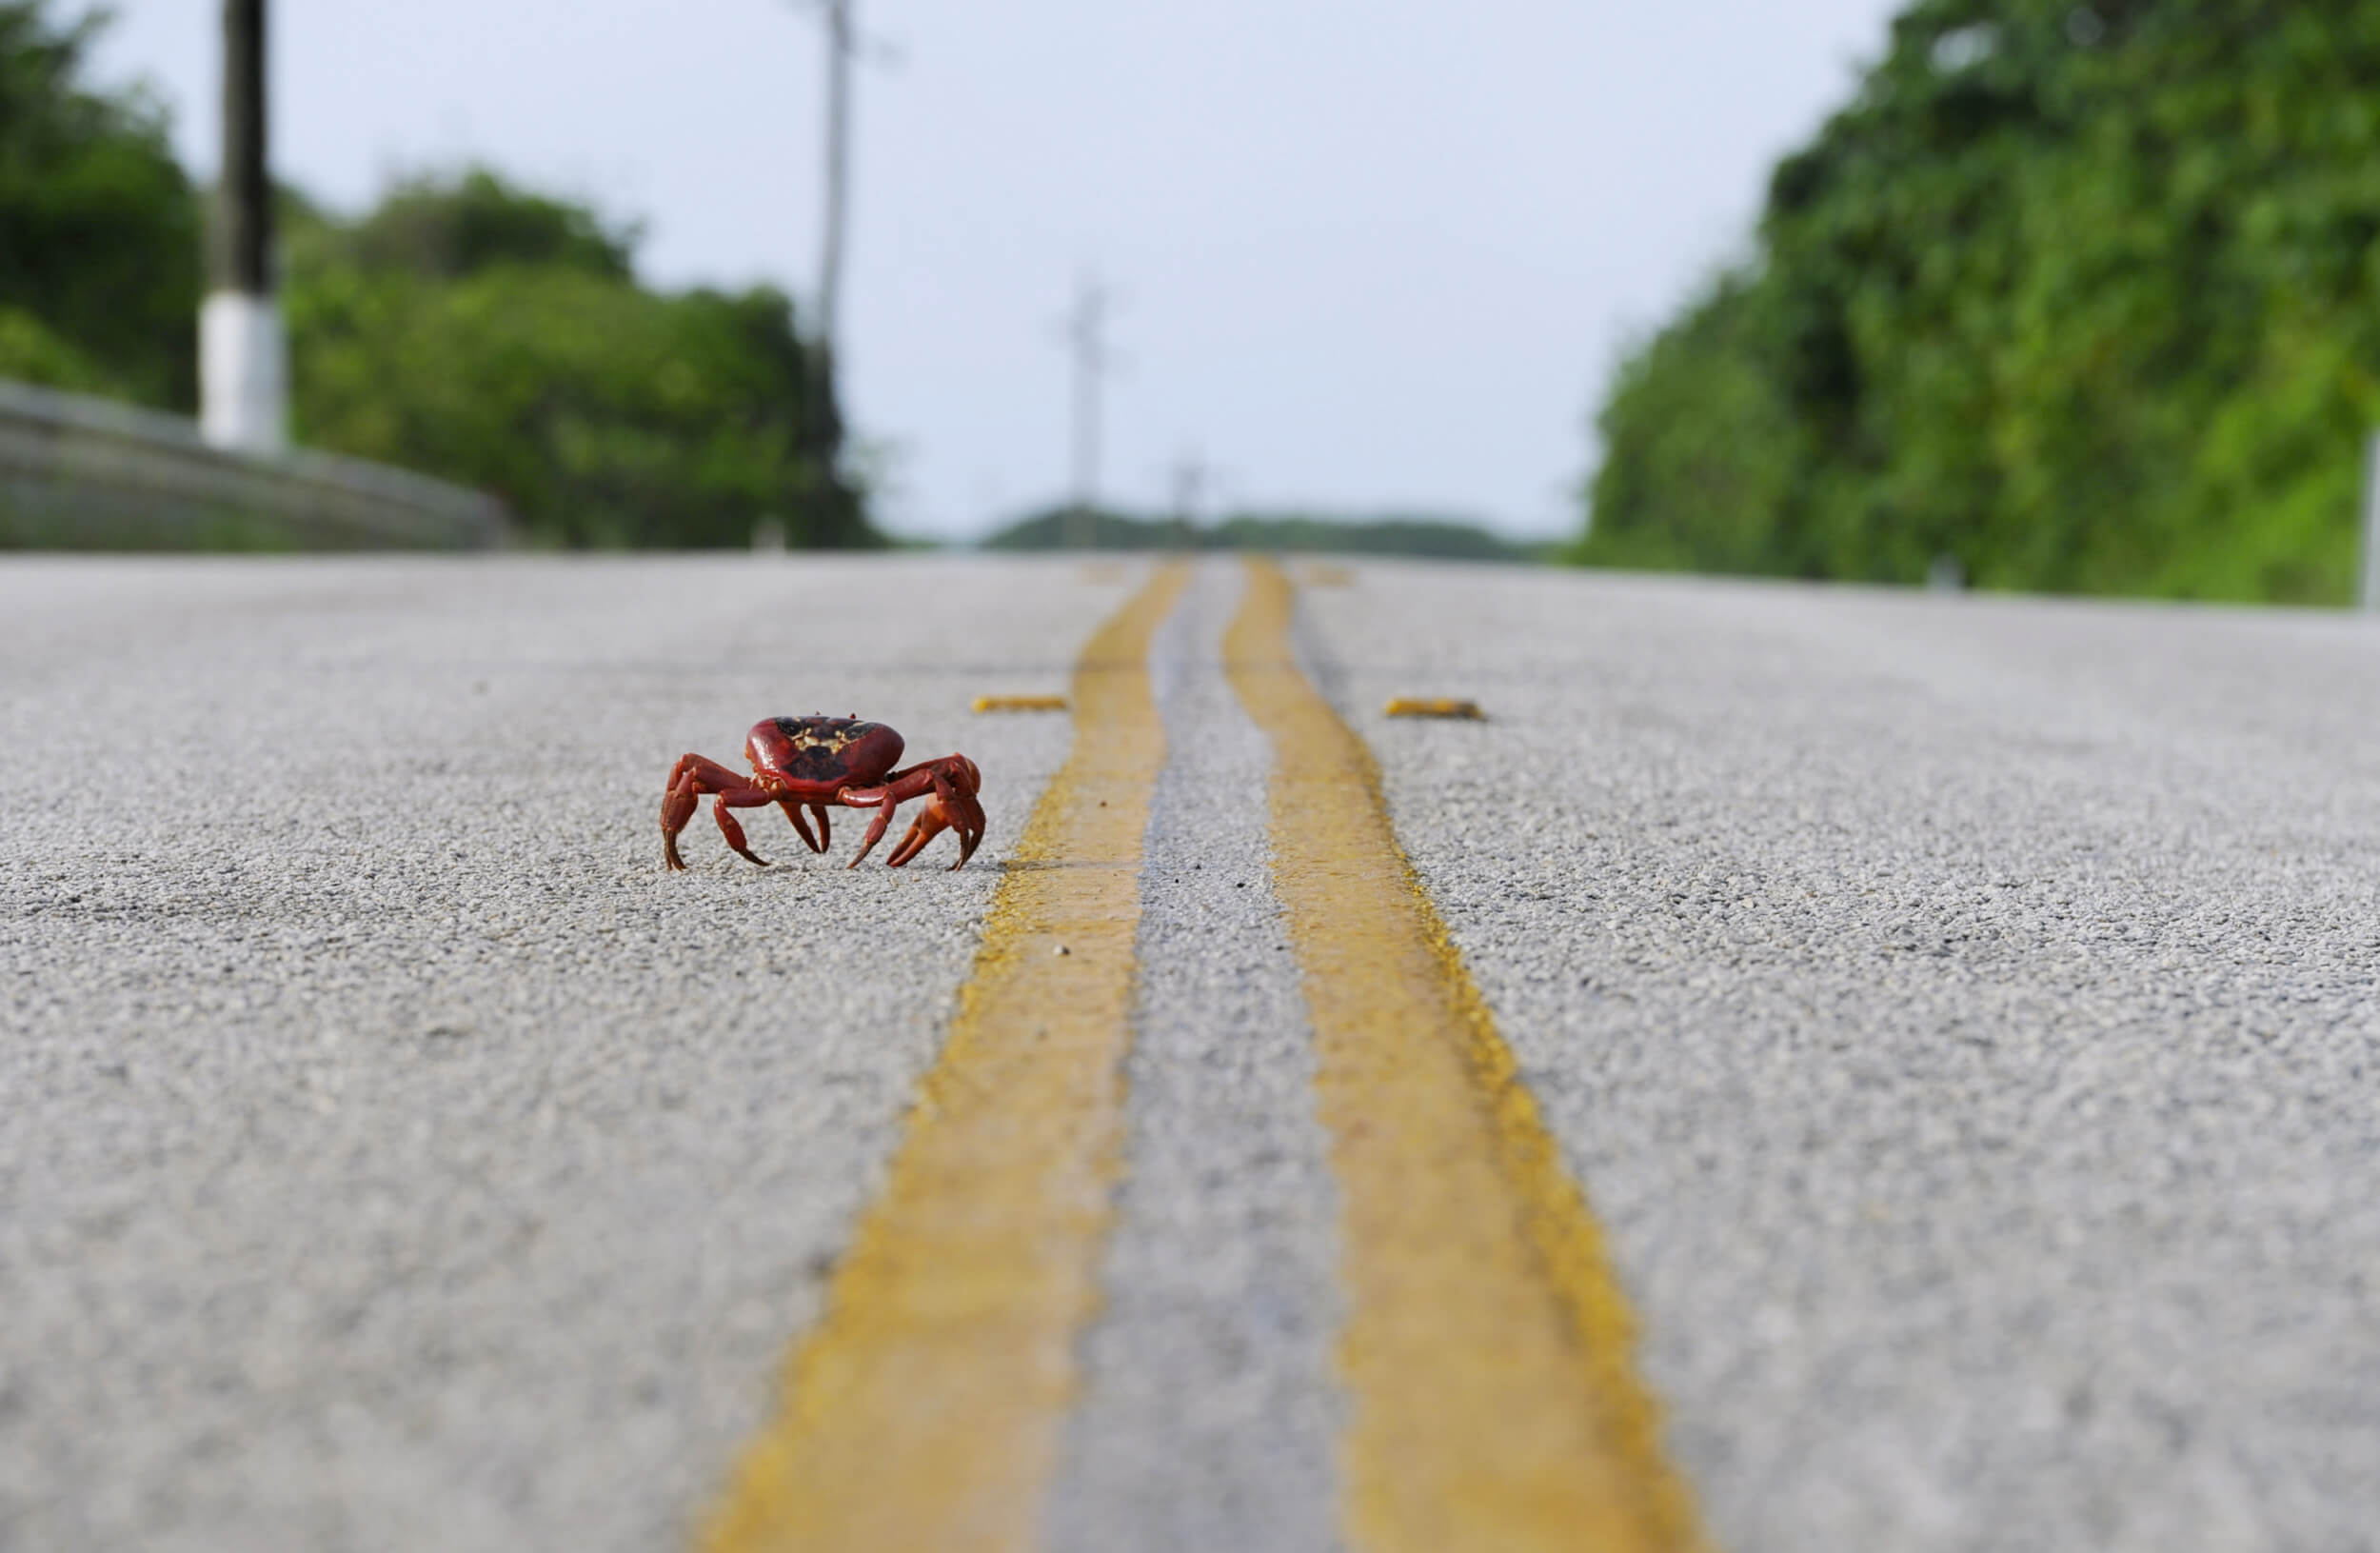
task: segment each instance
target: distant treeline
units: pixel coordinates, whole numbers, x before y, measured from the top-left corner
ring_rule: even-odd
[[[982,548],[995,550],[1046,550],[1065,548],[1078,528],[1091,548],[1113,550],[1229,549],[1415,556],[1446,559],[1527,562],[1546,559],[1557,547],[1510,542],[1474,524],[1452,519],[1416,516],[1340,517],[1308,514],[1238,514],[1212,525],[1186,525],[1176,519],[1136,516],[1108,509],[1092,510],[1075,525],[1067,508],[1040,512],[1011,524],[982,541]]]
[[[1601,564],[1914,582],[1948,555],[1980,587],[2319,602],[2349,598],[2357,556],[2356,497],[2364,440],[2380,409],[2380,6],[2349,0],[1921,0],[1894,22],[1888,52],[1814,141],[1775,169],[1753,255],[1719,278],[1625,361],[1599,418],[1603,453],[1577,558]]]
[[[764,522],[799,546],[880,545],[858,490],[813,451],[831,438],[835,407],[788,298],[776,290],[660,292],[639,284],[632,266],[636,232],[579,205],[518,189],[483,170],[403,182],[374,209],[348,220],[284,191],[279,249],[291,355],[292,431],[301,442],[439,475],[501,495],[532,541],[556,546],[746,546]],[[0,375],[188,412],[194,408],[204,197],[173,158],[161,111],[142,94],[96,91],[83,78],[97,19],[53,24],[42,0],[0,0]]]

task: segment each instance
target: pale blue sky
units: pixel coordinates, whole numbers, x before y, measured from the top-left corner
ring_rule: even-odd
[[[1142,506],[1163,500],[1175,462],[1194,451],[1212,464],[1229,505],[1454,510],[1526,535],[1575,528],[1574,488],[1593,457],[1587,423],[1617,352],[1744,242],[1771,161],[1810,133],[1883,45],[1886,0],[1676,0],[1621,5],[1606,0],[1212,0],[1166,7],[1024,0],[862,0],[863,23],[900,56],[861,79],[854,243],[844,328],[852,419],[895,459],[887,518],[904,531],[963,538],[1067,488],[1066,364],[1054,336],[1078,270],[1095,269],[1121,292],[1113,338],[1128,365],[1108,394],[1103,495]],[[474,160],[646,223],[644,271],[664,284],[773,282],[808,294],[819,221],[821,45],[811,11],[788,0],[273,0],[276,171],[336,206],[360,207],[394,172]],[[193,167],[212,167],[217,0],[117,0],[102,73],[154,81]]]

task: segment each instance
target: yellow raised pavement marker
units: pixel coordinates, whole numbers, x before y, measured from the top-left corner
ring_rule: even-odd
[[[1396,718],[1424,718],[1483,721],[1486,715],[1476,702],[1469,699],[1408,697],[1399,696],[1389,699],[1384,706],[1384,715]]]
[[[1076,1384],[1075,1337],[1093,1311],[1121,1142],[1122,1060],[1129,1043],[1143,829],[1165,743],[1145,670],[1151,636],[1186,582],[1186,567],[1165,566],[1091,639],[1074,671],[1075,746],[1038,805],[992,903],[981,948],[938,1062],[923,1082],[882,1194],[864,1214],[830,1284],[822,1319],[788,1362],[779,1414],[748,1446],[704,1535],[707,1552],[1019,1553],[1036,1544],[1041,1505]]]
[[[1395,838],[1371,754],[1308,681],[1291,651],[1293,586],[1277,566],[1257,560],[1223,648],[1230,681],[1275,747],[1270,793],[1275,876],[1316,1034],[1319,1104],[1341,1196],[1340,1265],[1347,1312],[1339,1353],[1351,1413],[1340,1453],[1343,1536],[1360,1552],[1664,1553],[1702,1547],[1689,1494],[1661,1449],[1656,1404],[1633,1369],[1634,1322],[1591,1214],[1462,962]]]
[[[975,713],[1061,711],[1067,708],[1066,697],[1053,694],[985,694],[975,697],[971,707]]]

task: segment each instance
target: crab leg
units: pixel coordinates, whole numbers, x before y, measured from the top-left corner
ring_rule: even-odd
[[[731,803],[736,794],[722,793],[715,796],[713,812],[718,825],[731,848],[757,866],[767,866],[767,861],[750,850],[744,829],[729,812]],[[755,806],[775,801],[774,796],[756,789],[749,789],[750,801],[739,806]]]
[[[701,794],[744,784],[744,776],[699,754],[689,753],[681,756],[670,770],[660,813],[666,866],[673,870],[683,870],[685,866],[677,849],[677,838],[692,816]]]
[[[777,801],[802,840],[814,853],[826,850],[827,841],[814,834],[796,801],[789,798],[780,797]],[[824,826],[823,811],[812,805],[813,811],[819,814],[822,829]]]
[[[732,807],[754,807],[782,802],[779,794],[752,785],[749,778],[705,757],[690,753],[681,757],[672,769],[660,812],[666,865],[674,870],[685,867],[677,848],[677,839],[691,817],[701,795],[714,794],[714,817],[733,850],[756,865],[765,866],[767,862],[751,851],[742,827],[727,811]]]
[[[876,813],[863,836],[863,845],[846,868],[856,868],[883,838],[897,809],[900,798],[888,787],[883,790],[883,795]],[[843,799],[849,804],[853,795],[846,791]]]

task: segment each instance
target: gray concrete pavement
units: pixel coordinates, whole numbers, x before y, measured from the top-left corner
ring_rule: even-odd
[[[1243,569],[1229,560],[1208,562],[1152,647],[1151,680],[1168,732],[1168,763],[1154,798],[1144,856],[1139,1023],[1128,1065],[1126,1166],[1108,1259],[1106,1309],[1082,1344],[1088,1377],[1052,1503],[1050,1546],[1064,1553],[1314,1552],[1334,1546],[1334,1446],[1343,1411],[1330,1366],[1339,1310],[1334,1285],[1336,1196],[1314,1107],[1314,1064],[1297,969],[1269,885],[1268,742],[1243,712],[1220,667],[1221,638],[1242,588]]]
[[[0,565],[0,839],[9,882],[0,949],[0,1546],[11,1549],[645,1549],[678,1545],[772,1400],[779,1363],[876,1177],[966,966],[997,868],[1069,738],[1063,717],[970,718],[981,690],[1062,690],[1079,644],[1125,591],[1123,573],[986,562],[31,562]],[[774,814],[750,828],[768,871],[731,856],[704,814],[684,840],[692,873],[664,875],[654,819],[669,762],[688,748],[731,761],[762,714],[861,710],[902,728],[920,756],[962,749],[985,771],[989,865],[947,874],[947,841],[909,869],[839,872],[858,827],[816,860]]]
[[[1128,567],[951,559],[754,562],[5,561],[0,587],[0,1549],[644,1548],[679,1545],[757,1423],[934,1047],[1003,857],[1068,737],[1063,718],[968,716],[976,692],[1061,689],[1076,649],[1134,580]],[[2380,631],[2340,618],[1378,565],[1307,595],[1302,643],[1318,676],[1378,753],[1398,827],[1610,1233],[1680,1462],[1721,1544],[1739,1551],[2380,1548]],[[1308,1063],[1262,870],[1261,750],[1214,670],[1228,576],[1203,582],[1155,654],[1173,758],[1151,818],[1125,1184],[1051,1529],[1066,1547],[1329,1546],[1331,1184],[1300,1096]],[[759,715],[856,709],[983,767],[991,866],[843,874],[764,822],[753,870],[698,816],[684,877],[662,873],[653,816],[669,760],[688,748],[731,761]],[[1476,696],[1488,724],[1385,722],[1392,693]]]
[[[1312,593],[1310,630],[1346,710],[1378,753],[1399,829],[1598,1208],[1647,1326],[1646,1367],[1719,1543],[1736,1549],[2369,1549],[2380,1543],[2380,631],[2348,617],[1371,566],[1353,588]],[[1377,708],[1394,693],[1476,695],[1486,725],[1388,723]]]

